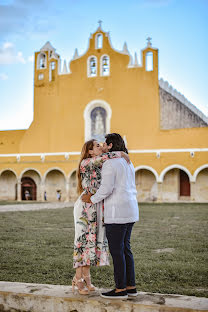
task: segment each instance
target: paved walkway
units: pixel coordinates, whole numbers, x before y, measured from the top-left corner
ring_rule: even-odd
[[[28,204],[23,203],[6,205],[0,205],[0,212],[19,211],[28,211],[32,210],[51,209],[56,209],[60,208],[73,207],[73,202],[51,202],[45,203],[45,202],[43,203],[34,203]]]
[[[45,312],[67,312],[71,311],[82,312],[159,312],[200,312],[208,311],[208,298],[201,298],[190,296],[173,295],[139,292],[139,296],[126,300],[116,300],[104,299],[99,296],[100,292],[106,291],[102,289],[96,289],[96,291],[84,296],[77,293],[73,294],[71,286],[56,285],[38,284],[3,282],[0,283],[0,311],[4,311]]]

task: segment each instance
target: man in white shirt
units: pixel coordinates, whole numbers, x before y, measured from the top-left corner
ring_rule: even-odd
[[[103,165],[101,185],[95,195],[89,194],[91,193],[82,196],[83,201],[95,204],[103,200],[104,198],[104,221],[106,229],[106,235],[108,240],[110,252],[113,260],[114,270],[114,280],[117,288],[106,293],[102,293],[101,296],[105,298],[126,299],[130,296],[137,296],[135,281],[134,260],[130,245],[130,240],[132,228],[135,222],[139,220],[139,214],[138,205],[136,197],[137,193],[135,183],[135,172],[132,163],[128,164],[123,158],[117,158],[106,161]],[[103,146],[104,152],[113,151],[123,151],[128,153],[123,140],[119,134],[114,133],[106,135],[106,140]]]

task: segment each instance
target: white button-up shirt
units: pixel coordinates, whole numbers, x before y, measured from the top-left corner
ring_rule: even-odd
[[[135,172],[134,168],[132,164],[128,164],[123,158],[117,158],[115,159],[108,160],[103,164],[102,171],[102,178],[100,187],[95,195],[91,196],[92,203],[98,203],[104,199],[104,223],[109,224],[115,223],[120,224],[135,222],[139,220],[139,212],[137,200],[136,196],[137,192],[135,184]]]

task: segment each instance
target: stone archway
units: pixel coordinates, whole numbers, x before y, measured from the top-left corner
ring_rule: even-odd
[[[195,195],[195,201],[199,202],[203,202],[203,201],[207,202],[208,200],[208,168],[203,168],[198,174],[196,178]]]
[[[47,173],[45,179],[45,192],[47,199],[47,201],[65,201],[66,199],[66,180],[64,175],[63,172],[58,169],[53,169],[48,172]]]
[[[31,199],[32,200],[36,200],[41,201],[42,197],[41,199],[41,176],[39,172],[35,169],[30,168],[24,170],[21,175],[21,183],[23,178],[29,178],[32,180],[28,180],[28,185],[31,184],[31,190],[32,194],[30,195]],[[23,197],[25,197],[21,190],[21,197],[24,201]],[[27,189],[24,189],[24,193],[26,190]],[[22,191],[22,186],[21,189]]]
[[[8,169],[4,171],[3,171],[0,176],[0,199],[3,200],[12,200],[12,201],[17,199],[17,178],[14,172]]]
[[[35,182],[32,178],[25,176],[26,177],[22,177],[21,182],[21,199],[24,200],[36,200],[37,198],[37,187]]]
[[[172,168],[168,171],[165,174],[163,179],[162,188],[162,200],[168,202],[182,200],[190,200],[190,178],[187,173],[183,169],[179,168],[175,167],[177,168]]]
[[[135,175],[135,179],[137,191],[138,192],[137,197],[138,201],[142,202],[151,201],[156,201],[158,196],[158,194],[157,183],[155,175],[150,170],[146,169],[140,169],[136,171]]]

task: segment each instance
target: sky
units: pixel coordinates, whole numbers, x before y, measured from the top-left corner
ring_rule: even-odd
[[[159,49],[159,78],[165,79],[208,117],[208,98],[207,94],[208,82],[208,64],[207,60],[208,42],[207,34],[208,30],[208,0],[105,0],[101,1],[87,0],[0,0],[0,130],[27,129],[33,120],[33,90],[34,68],[34,52],[39,50],[49,40],[61,57],[62,63],[64,59],[69,63],[74,54],[75,48],[78,48],[79,55],[85,53],[88,46],[88,41],[91,33],[95,32],[98,26],[98,20],[102,20],[102,29],[110,34],[112,45],[116,50],[122,50],[124,42],[127,42],[128,49],[133,56],[136,51],[140,60],[140,52],[146,45],[146,40],[149,35],[152,39],[152,46]]]

